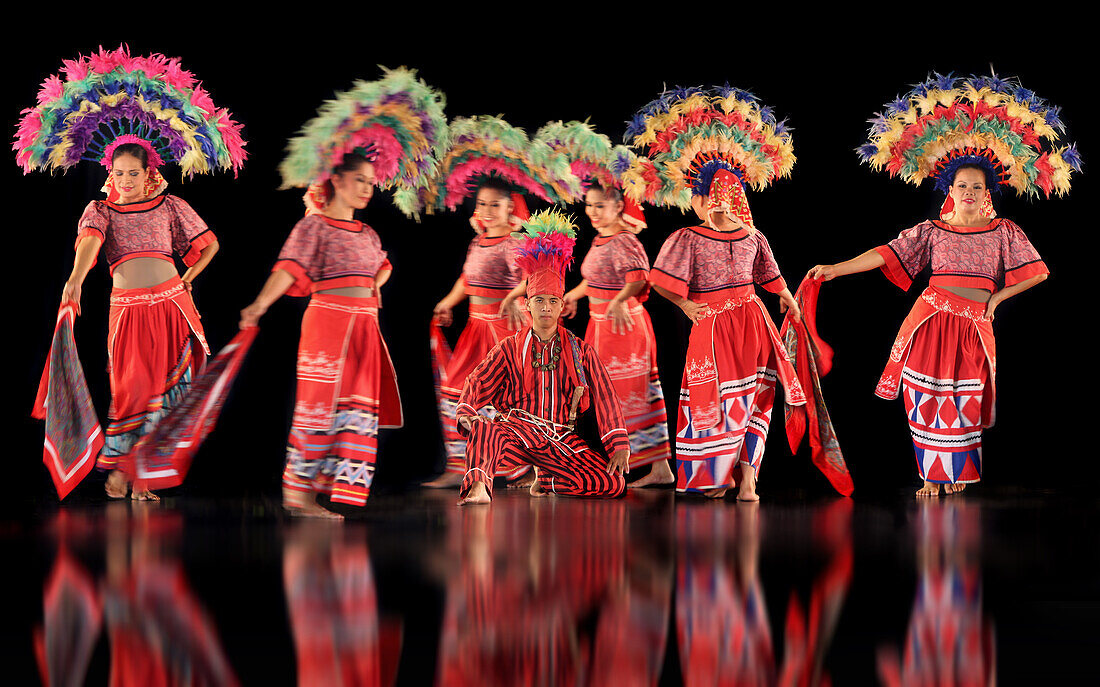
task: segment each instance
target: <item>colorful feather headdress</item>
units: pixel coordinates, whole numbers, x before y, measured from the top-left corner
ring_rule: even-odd
[[[467,198],[474,194],[482,180],[489,176],[499,178],[516,192],[530,194],[551,203],[570,202],[581,195],[580,185],[570,170],[568,160],[543,142],[529,140],[524,130],[512,126],[498,116],[457,117],[451,124],[451,147],[442,158],[438,174],[423,196],[428,212],[445,209],[454,210]]]
[[[964,164],[976,164],[986,170],[994,191],[1000,185],[1011,186],[1019,195],[1036,196],[1040,191],[1048,198],[1052,192],[1061,195],[1069,191],[1071,170],[1081,171],[1082,161],[1075,144],[1056,146],[1064,129],[1059,108],[1048,103],[1014,79],[1004,79],[994,75],[963,78],[933,73],[926,81],[916,86],[913,91],[887,104],[885,111],[871,119],[869,142],[857,148],[860,157],[875,170],[884,170],[918,186],[925,178],[933,178],[937,189],[948,193],[957,167]]]
[[[527,295],[552,294],[560,297],[564,296],[564,276],[573,261],[573,252],[576,241],[576,223],[559,211],[550,209],[534,213],[523,225],[523,231],[512,233],[513,237],[521,240],[515,251],[517,264],[527,276]]]
[[[221,170],[239,171],[246,158],[240,124],[232,120],[227,109],[218,109],[192,73],[183,69],[178,58],[167,58],[160,54],[132,57],[124,44],[114,51],[100,48],[98,53],[63,61],[62,73],[46,78],[37,96],[37,106],[23,110],[13,148],[25,174],[33,170],[66,170],[84,159],[109,165],[111,152],[122,142],[137,142],[150,152],[150,167],[169,161],[179,164],[184,177]]]
[[[280,165],[284,188],[310,186],[306,200],[307,206],[322,205],[328,200],[326,183],[347,154],[356,153],[364,156],[373,163],[378,187],[384,190],[395,189],[394,204],[408,216],[418,218],[421,199],[437,170],[438,160],[449,144],[449,128],[444,114],[445,96],[416,77],[416,72],[403,67],[392,70],[382,67],[385,76],[372,82],[357,81],[352,88],[323,103],[317,113],[288,144],[288,155]]]
[[[779,178],[789,176],[795,160],[790,132],[783,121],[778,121],[770,108],[762,105],[752,93],[726,86],[678,88],[667,91],[641,109],[628,124],[624,141],[644,150],[649,159],[639,157],[623,175],[626,192],[636,200],[685,209],[690,207],[692,195],[708,195],[713,177],[720,169],[732,173],[741,184],[760,191]]]
[[[623,189],[623,173],[631,167],[637,156],[626,146],[613,146],[608,137],[595,131],[587,122],[573,121],[564,124],[560,121],[548,123],[538,130],[534,140],[544,142],[552,149],[566,156],[572,172],[577,178],[584,193],[594,182],[604,189]],[[647,226],[640,205],[629,197],[624,197],[623,219],[636,234]]]

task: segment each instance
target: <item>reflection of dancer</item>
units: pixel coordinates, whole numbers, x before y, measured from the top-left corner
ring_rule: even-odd
[[[931,280],[903,323],[875,393],[890,400],[903,393],[919,474],[924,483],[917,496],[938,496],[941,483],[950,495],[981,479],[981,431],[994,423],[996,359],[992,322],[998,304],[1045,280],[1049,271],[1021,229],[1011,221],[996,217],[990,194],[1005,184],[1026,195],[1068,192],[1070,168],[1081,168],[1075,147],[1044,151],[1040,138],[1057,141],[1057,111],[1018,84],[995,77],[973,77],[963,80],[937,75],[908,95],[888,105],[886,115],[876,118],[869,142],[859,150],[868,163],[917,184],[928,176],[947,195],[938,220],[928,220],[902,232],[896,239],[841,264],[815,266],[807,276],[826,280],[879,267],[894,284],[906,290],[925,267],[932,266]]]
[[[516,240],[510,236],[529,216],[524,196],[525,192],[552,203],[573,199],[580,191],[564,159],[554,154],[544,143],[529,140],[524,132],[495,117],[457,118],[452,124],[453,147],[442,158],[437,188],[430,190],[429,208],[455,210],[467,197],[475,197],[475,212],[471,220],[477,234],[470,243],[462,273],[450,291],[434,308],[431,341],[437,395],[447,457],[446,474],[424,485],[431,487],[459,486],[465,466],[466,441],[456,427],[455,410],[467,376],[495,344],[530,322],[517,299],[524,295],[523,276],[515,263]],[[447,327],[453,322],[453,308],[469,297],[469,319],[452,352],[439,327]],[[497,467],[501,475],[514,480],[528,471],[527,464],[503,464]],[[496,413],[491,407],[478,410],[490,418]]]
[[[688,89],[667,93],[643,108],[627,132],[627,140],[637,146],[647,146],[652,160],[641,160],[625,175],[628,194],[662,204],[693,208],[704,225],[680,229],[665,240],[650,277],[655,290],[681,308],[693,323],[681,389],[677,430],[677,489],[721,497],[729,487],[739,483],[739,500],[758,500],[755,487],[771,417],[777,380],[783,384],[790,405],[805,404],[803,393],[772,320],[755,293],[754,284],[779,295],[781,306],[798,319],[798,307],[786,286],[765,237],[754,226],[743,187],[748,183],[759,189],[788,174],[795,160],[790,135],[751,94],[727,87],[706,90]]]
[[[579,299],[589,297],[590,317],[585,340],[592,345],[608,370],[621,404],[630,442],[630,469],[653,465],[648,475],[630,485],[670,484],[676,481],[667,462],[670,457],[665,403],[656,361],[656,343],[651,321],[642,304],[648,296],[649,259],[635,234],[647,226],[640,206],[622,194],[621,174],[636,157],[625,146],[612,147],[610,140],[582,122],[553,123],[543,126],[535,137],[569,156],[571,168],[583,186],[586,213],[598,233],[581,266],[582,282],[565,295],[564,317],[574,317]]]
[[[125,46],[65,63],[64,81],[54,75],[43,84],[36,107],[27,110],[16,137],[17,160],[25,169],[68,169],[83,159],[97,161],[107,167],[106,200],[90,202],[80,219],[73,270],[63,289],[62,303],[71,302],[79,315],[82,285],[102,246],[113,279],[108,338],[111,399],[105,442],[97,467],[111,471],[106,486],[108,496],[124,497],[135,475],[130,460],[131,449],[186,392],[210,351],[191,295],[192,283],[219,250],[215,235],[184,200],[163,193],[167,185],[160,171],[164,163],[177,162],[185,177],[220,169],[238,171],[245,158],[239,127],[225,110],[218,110],[196,79],[175,60],[156,54],[145,57],[131,56]],[[138,480],[133,491],[134,499],[156,499]],[[47,399],[44,416],[70,412]],[[188,268],[181,277],[172,257],[177,254]]]
[[[739,506],[736,512],[736,536],[726,530],[730,513],[696,505],[677,509],[678,540],[681,546],[676,583],[676,627],[683,681],[686,685],[745,684],[774,684],[776,676],[774,652],[763,587],[759,577],[759,505]],[[736,547],[736,556],[730,556],[726,547]]]
[[[965,502],[923,503],[918,513],[917,536],[918,584],[901,662],[895,649],[881,648],[878,657],[878,670],[881,682],[889,687],[917,687],[927,685],[996,685],[996,664],[994,634],[991,622],[983,617],[979,548],[980,524],[978,508]]]
[[[366,687],[392,683],[397,655],[383,655],[375,584],[366,543],[333,541],[334,532],[299,528],[288,536],[285,548],[283,569],[288,611],[295,647],[298,670],[297,684],[302,686],[353,685]],[[399,644],[387,647],[399,654]]]
[[[527,274],[527,304],[534,324],[497,344],[468,377],[456,412],[462,433],[469,436],[461,504],[490,503],[493,478],[501,459],[534,465],[537,476],[531,492],[578,496],[620,496],[626,486],[621,472],[628,467],[629,445],[619,403],[604,365],[589,345],[558,324],[563,306],[564,272],[571,258],[575,234],[573,226],[560,212],[548,211],[535,214],[524,226],[528,232],[516,260]],[[593,407],[609,461],[604,459],[573,432],[578,413]],[[499,412],[492,422],[477,411],[490,404]]]
[[[253,325],[282,294],[312,297],[303,319],[297,366],[297,395],[283,478],[283,505],[294,514],[323,517],[341,517],[317,505],[316,494],[328,494],[332,502],[363,506],[368,497],[375,470],[378,428],[402,426],[403,414],[392,363],[378,327],[379,289],[389,277],[392,268],[373,228],[354,219],[354,212],[366,207],[376,187],[400,186],[394,200],[410,214],[416,209],[407,204],[407,192],[422,183],[432,168],[431,160],[446,140],[446,125],[439,96],[407,70],[395,70],[376,82],[361,83],[325,106],[290,145],[291,154],[281,166],[286,186],[311,184],[305,198],[310,213],[296,224],[260,294],[241,314],[241,327]]]
[[[180,520],[169,514],[151,512],[131,521],[129,511],[109,510],[104,528],[107,537],[106,576],[97,592],[90,577],[61,542],[45,594],[45,626],[35,640],[41,668],[46,684],[82,684],[87,682],[88,659],[100,630],[100,618],[105,622],[110,646],[110,685],[178,685],[232,686],[239,683],[223,650],[214,623],[192,591],[176,554],[169,550],[178,543]],[[59,529],[87,524],[83,515],[74,521],[59,517]],[[88,532],[80,530],[79,542],[86,542]]]

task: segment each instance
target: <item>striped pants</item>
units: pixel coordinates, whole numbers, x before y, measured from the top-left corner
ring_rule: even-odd
[[[464,497],[476,481],[484,483],[490,496],[497,466],[503,461],[534,465],[538,472],[538,480],[542,490],[556,495],[602,497],[618,497],[625,492],[625,480],[622,474],[615,472],[609,474],[606,468],[608,459],[592,449],[575,434],[569,433],[559,440],[551,440],[535,425],[522,421],[497,421],[493,422],[475,422],[469,434],[466,451],[466,469],[461,492]]]

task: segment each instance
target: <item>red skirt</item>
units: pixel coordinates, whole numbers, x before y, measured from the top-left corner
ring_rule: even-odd
[[[876,391],[879,397],[895,399],[902,390],[919,473],[922,480],[937,483],[969,483],[979,481],[981,476],[981,431],[994,423],[996,348],[991,324],[984,316],[986,305],[933,286],[924,290],[903,323]]]
[[[630,442],[630,469],[671,458],[666,409],[656,361],[656,346],[652,323],[644,307],[632,297],[627,304],[633,323],[633,331],[616,335],[612,329],[612,320],[606,314],[608,303],[590,302],[590,318],[585,338],[593,347],[606,368],[620,402]]]
[[[399,427],[403,425],[401,401],[389,352],[378,328],[376,298],[358,298],[325,294],[314,294],[303,318],[297,366],[297,395],[283,478],[284,488],[305,493],[328,493],[333,502],[364,505],[374,476],[378,427]]]
[[[741,463],[760,469],[772,412],[777,381],[784,385],[789,405],[804,405],[805,397],[774,324],[755,294],[748,293],[739,297],[712,304],[705,317],[692,327],[680,394],[676,446],[677,490],[696,492],[734,486],[739,476]]]
[[[432,322],[430,339],[437,399],[447,457],[446,472],[465,474],[466,439],[457,432],[456,410],[466,378],[499,341],[515,333],[510,327],[508,318],[499,316],[500,303],[469,303],[469,320],[452,351],[436,322]],[[525,464],[501,463],[498,475],[514,480],[530,468]],[[497,413],[495,408],[488,406],[479,410],[480,414],[493,419]]]
[[[139,440],[148,433],[187,393],[193,377],[201,371],[209,350],[199,317],[188,290],[180,278],[176,276],[154,287],[130,289],[113,288],[110,302],[108,339],[109,375],[112,395],[104,446],[97,464],[101,468],[130,470],[125,458]]]

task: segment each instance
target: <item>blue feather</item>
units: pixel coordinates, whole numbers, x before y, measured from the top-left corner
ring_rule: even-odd
[[[1082,172],[1083,161],[1075,143],[1068,145],[1067,149],[1062,152],[1061,156],[1063,160],[1078,172]]]
[[[857,151],[863,162],[868,162],[878,153],[878,146],[873,143],[865,143],[857,148]]]
[[[909,110],[909,99],[898,96],[887,105],[887,114],[891,116],[897,116]]]

